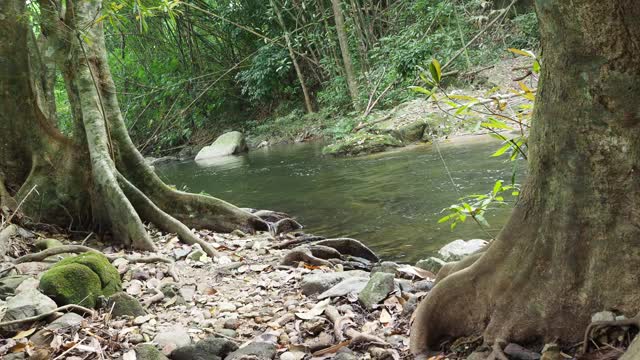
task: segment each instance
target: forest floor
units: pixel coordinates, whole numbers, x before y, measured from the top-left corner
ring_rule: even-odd
[[[207,339],[215,338],[228,343],[227,350],[249,344],[245,359],[326,359],[398,359],[407,357],[409,317],[417,302],[431,288],[435,276],[431,273],[408,265],[400,268],[394,264],[383,277],[387,283],[371,290],[373,298],[368,309],[357,296],[370,281],[373,263],[364,259],[314,263],[314,258],[282,264],[293,246],[320,239],[300,233],[272,236],[269,232],[250,235],[240,233],[224,234],[202,231],[197,233],[220,253],[212,259],[195,247],[182,244],[176,237],[151,230],[158,246],[157,254],[126,253],[92,239],[84,243],[114,258],[113,264],[121,275],[125,292],[146,306],[147,315],[110,317],[108,306],[72,326],[52,330],[54,337],[45,342],[41,340],[42,329],[47,329],[55,316],[36,322],[25,323],[20,332],[13,331],[0,344],[0,356],[4,359],[22,359],[29,355],[31,359],[68,358],[136,359],[145,359],[142,344],[149,343],[173,359],[192,359],[200,349],[192,346],[181,355],[173,350]],[[54,256],[42,261],[19,263],[12,271],[36,279],[61,256]],[[12,240],[13,255],[21,255],[33,247],[34,240],[43,234],[20,231],[24,235]],[[149,255],[170,259],[171,263],[131,263],[127,258]],[[207,358],[241,359],[230,355],[209,353]],[[38,281],[26,281],[17,291],[37,286]],[[81,243],[58,238],[65,244]]]

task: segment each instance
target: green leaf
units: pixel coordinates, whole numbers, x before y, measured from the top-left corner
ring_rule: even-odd
[[[495,195],[499,192],[502,187],[502,180],[498,180],[494,185],[492,192],[493,195]]]
[[[457,225],[457,222],[453,222],[450,226],[450,230],[453,231]]]
[[[436,83],[439,83],[441,79],[441,75],[442,76],[440,63],[435,59],[433,59],[430,64],[429,68],[432,76]]]
[[[491,157],[497,157],[502,155],[513,146],[512,145],[510,142],[508,142],[491,155]]]
[[[541,66],[540,65],[539,61],[537,59],[533,64],[533,71],[534,73],[539,74]]]
[[[424,94],[428,96],[432,96],[432,92],[422,87],[418,86],[409,86],[409,89],[415,92]]]
[[[449,221],[451,219],[451,215],[448,215],[443,217],[438,220],[438,223],[443,223]]]

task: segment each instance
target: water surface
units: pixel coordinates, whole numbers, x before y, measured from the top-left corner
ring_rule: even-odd
[[[386,153],[356,158],[334,158],[321,156],[321,143],[276,146],[255,151],[244,155],[215,159],[205,166],[191,161],[166,165],[156,169],[160,176],[169,183],[190,191],[207,193],[243,207],[275,210],[289,213],[305,226],[306,232],[329,237],[353,237],[368,244],[383,258],[396,261],[413,262],[432,254],[448,242],[456,239],[487,238],[487,234],[471,221],[458,226],[452,233],[447,224],[438,224],[437,220],[443,216],[441,210],[458,201],[459,196],[450,179],[437,150],[431,145],[422,145]],[[442,157],[460,194],[487,193],[498,178],[509,182],[514,164],[490,157],[500,144],[489,137],[474,137],[450,142],[441,142],[439,146]],[[492,228],[491,232],[496,233],[506,220],[511,209],[504,208],[495,211],[487,218]],[[518,170],[521,182],[523,170]]]

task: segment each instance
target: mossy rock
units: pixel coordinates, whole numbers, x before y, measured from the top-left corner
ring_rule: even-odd
[[[124,292],[118,292],[113,295],[109,298],[108,307],[112,309],[112,314],[114,317],[125,316],[142,316],[147,314],[143,307],[138,300],[134,298],[130,295]]]
[[[54,268],[65,266],[71,264],[80,264],[85,266],[92,270],[99,278],[101,283],[102,295],[108,297],[122,290],[122,285],[120,276],[117,270],[104,255],[96,252],[87,252],[76,256],[63,259],[54,265]]]
[[[55,266],[44,273],[41,278],[39,288],[46,295],[50,297],[59,305],[76,304],[88,307],[95,307],[97,299],[102,293],[101,281],[98,275],[87,266],[77,263],[69,263],[63,266]]]
[[[391,147],[399,147],[403,145],[401,141],[389,134],[375,134],[364,132],[345,138],[323,148],[323,154],[327,155],[342,156],[353,156],[381,152]]]

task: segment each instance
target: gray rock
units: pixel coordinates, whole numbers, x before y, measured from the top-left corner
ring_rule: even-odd
[[[394,281],[396,285],[402,292],[406,292],[410,293],[415,292],[414,284],[411,280],[403,279],[395,279]]]
[[[372,267],[371,274],[378,272],[382,272],[389,273],[396,275],[398,270],[399,266],[397,263],[388,261],[384,261]]]
[[[138,344],[134,349],[136,356],[136,360],[169,360],[160,350],[158,350],[155,346],[151,344]]]
[[[113,305],[112,315],[116,317],[123,316],[142,316],[146,315],[146,311],[137,299],[128,294],[124,292],[119,292],[109,297],[109,309]]]
[[[222,335],[223,335],[229,338],[234,338],[237,336],[237,332],[235,330],[229,329],[220,329],[218,332]]]
[[[153,340],[153,342],[159,346],[163,354],[168,355],[172,353],[175,349],[191,345],[191,339],[187,331],[183,327],[179,326],[174,326],[174,327],[166,329],[157,334]]]
[[[616,316],[613,312],[609,311],[601,311],[603,312],[599,312],[592,315],[591,320],[592,322],[601,321],[612,321],[616,320]]]
[[[440,270],[446,263],[444,260],[434,257],[429,257],[429,258],[421,260],[418,261],[415,265],[416,267],[432,272],[433,274],[437,274]]]
[[[421,292],[430,291],[433,287],[435,285],[434,281],[430,280],[423,280],[413,283],[413,287],[415,292]]]
[[[271,343],[261,342],[252,342],[246,346],[233,352],[223,359],[226,360],[242,360],[247,358],[251,358],[253,360],[269,360],[274,359],[277,350],[275,345]]]
[[[363,290],[367,284],[369,280],[368,278],[355,277],[353,278],[349,278],[342,281],[319,295],[318,298],[320,300],[333,297],[339,297],[347,295],[351,293],[359,294]]]
[[[243,134],[237,131],[233,131],[224,134],[217,138],[214,143],[201,149],[195,157],[195,161],[198,161],[213,157],[226,156],[246,152],[248,149]]]
[[[380,272],[379,273],[373,274],[366,286],[360,293],[358,297],[359,300],[366,309],[374,309],[375,305],[383,300],[393,291],[395,286],[394,281],[394,274]]]
[[[369,273],[359,270],[354,270],[352,271],[324,273],[314,273],[304,276],[301,282],[302,293],[308,296],[315,294],[324,292],[340,282],[348,278],[369,278]]]
[[[2,359],[5,360],[18,360],[27,359],[27,355],[26,352],[15,352],[17,353],[12,353],[4,355],[3,355]]]
[[[407,317],[411,315],[415,310],[416,309],[418,304],[419,304],[419,297],[417,296],[411,296],[405,304],[404,303],[402,314],[403,317]]]
[[[7,309],[2,321],[4,322],[14,320],[22,319],[39,315],[53,310],[57,308],[56,302],[36,290],[30,290],[19,293],[15,296],[8,299],[6,303]],[[5,330],[12,331],[28,325],[28,323],[24,323],[13,326],[6,327]]]
[[[356,355],[352,350],[347,347],[344,347],[339,350],[334,358],[334,360],[356,360],[358,359]]]
[[[21,283],[31,277],[24,275],[13,275],[0,279],[0,300],[4,300],[8,297],[16,295],[16,290]]]
[[[238,346],[232,342],[222,338],[210,337],[200,341],[194,345],[179,348],[174,351],[171,355],[172,360],[220,360],[225,358],[230,353],[238,349]]]
[[[467,256],[475,253],[484,249],[488,243],[487,241],[480,239],[472,239],[467,241],[459,239],[446,245],[439,250],[438,253],[445,261],[457,261]]]
[[[196,249],[190,253],[187,257],[189,259],[195,261],[200,261],[202,257],[206,255],[203,250],[197,249]]]
[[[537,360],[541,358],[540,354],[525,348],[517,344],[513,343],[509,343],[504,349],[504,353],[509,356],[510,359],[517,360]]]

